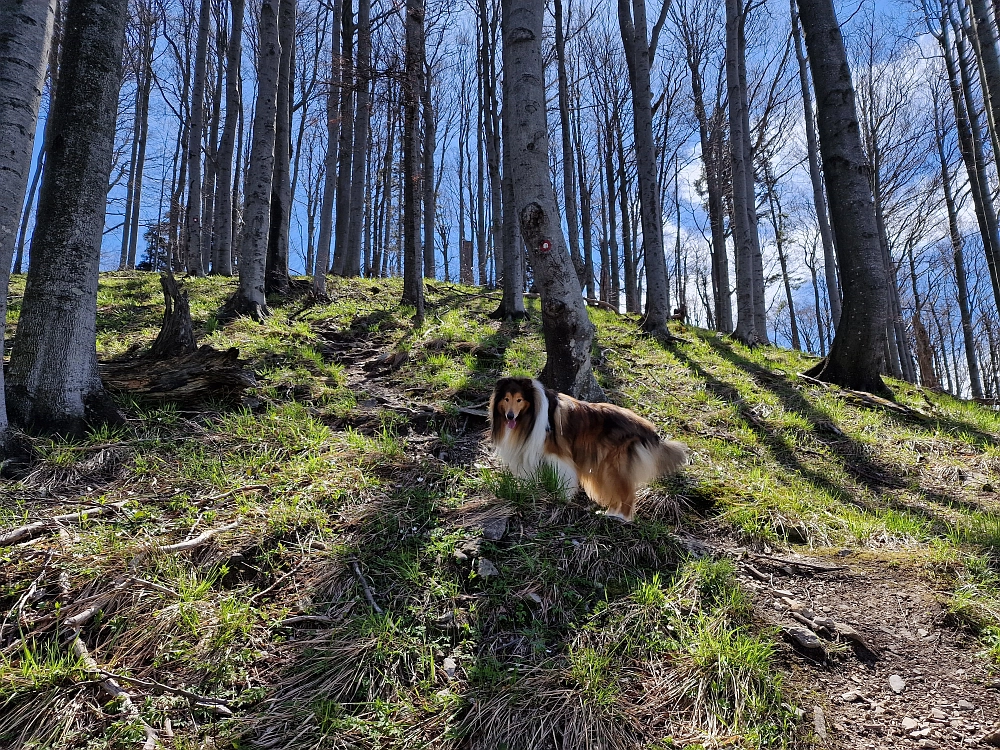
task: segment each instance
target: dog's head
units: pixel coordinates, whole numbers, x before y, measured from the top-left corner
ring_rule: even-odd
[[[497,382],[490,402],[490,416],[493,441],[499,441],[506,431],[516,431],[534,423],[536,412],[536,394],[533,382],[527,378],[503,378]]]

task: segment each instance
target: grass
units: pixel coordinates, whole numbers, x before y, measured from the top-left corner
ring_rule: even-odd
[[[237,346],[256,372],[259,386],[240,403],[190,407],[122,402],[131,419],[123,429],[98,430],[74,442],[27,436],[34,458],[25,472],[0,486],[0,526],[10,527],[87,505],[125,502],[124,510],[0,552],[0,653],[0,746],[131,748],[138,727],[110,707],[65,649],[60,623],[95,601],[100,611],[80,632],[93,657],[110,670],[226,700],[237,718],[226,722],[180,695],[133,689],[144,720],[160,729],[169,718],[175,747],[284,747],[694,747],[734,741],[747,748],[808,746],[809,729],[796,718],[797,688],[786,672],[777,636],[764,624],[728,558],[692,558],[678,539],[694,533],[756,548],[798,545],[820,556],[848,547],[930,578],[947,596],[953,620],[980,635],[984,660],[1000,663],[1000,582],[997,563],[1000,414],[893,381],[903,411],[887,411],[794,376],[816,361],[807,355],[770,348],[750,349],[706,331],[686,328],[670,350],[638,335],[634,319],[591,309],[597,330],[594,367],[609,398],[642,414],[692,449],[693,462],[681,475],[656,483],[641,499],[636,524],[625,526],[595,514],[582,498],[565,498],[554,475],[518,480],[491,461],[476,417],[499,374],[534,375],[544,365],[537,300],[527,300],[532,320],[519,326],[489,320],[497,296],[437,282],[428,287],[428,323],[414,329],[395,280],[331,280],[332,305],[308,306],[305,299],[272,300],[273,317],[261,325],[241,320],[221,327],[214,316],[234,285],[232,279],[185,279],[198,339],[219,348]],[[155,275],[103,274],[99,293],[98,346],[102,359],[129,356],[154,340],[162,308]],[[152,549],[232,524],[238,526],[191,552],[161,555]],[[18,316],[24,277],[14,278],[9,323]]]

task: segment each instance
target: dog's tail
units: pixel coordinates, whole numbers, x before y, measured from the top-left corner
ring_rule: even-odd
[[[658,475],[662,475],[674,473],[682,466],[687,463],[688,457],[688,448],[683,444],[676,441],[661,441],[657,447],[656,459]]]
[[[646,484],[661,476],[675,472],[687,462],[688,451],[684,444],[673,441],[658,441],[654,444],[646,443],[642,444],[636,449],[633,460],[628,469],[630,476],[636,486]]]

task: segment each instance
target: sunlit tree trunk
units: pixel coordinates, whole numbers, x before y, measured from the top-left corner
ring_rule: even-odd
[[[231,0],[232,17],[226,59],[225,117],[218,155],[218,165],[216,197],[215,240],[213,247],[212,273],[227,276],[232,276],[232,251],[234,235],[233,216],[233,162],[239,111],[242,107],[241,86],[242,33],[244,17],[244,0]]]
[[[207,44],[209,29],[211,0],[201,0],[194,68],[187,147],[188,202],[186,216],[186,235],[185,254],[188,273],[194,276],[205,276],[202,254],[202,145],[206,70],[207,66]]]
[[[415,322],[421,324],[424,318],[424,294],[422,273],[421,224],[422,168],[420,162],[419,104],[424,85],[425,51],[424,44],[425,0],[406,0],[406,49],[404,91],[403,152],[403,220],[402,224],[404,252],[403,303],[415,307]]]
[[[56,97],[49,114],[53,124],[30,258],[28,276],[8,372],[6,399],[11,421],[30,430],[80,434],[88,424],[121,420],[116,408],[104,390],[97,369],[96,334],[97,295],[101,245],[112,164],[116,118],[122,75],[122,57],[127,0],[71,0],[67,9],[65,38]],[[3,272],[5,278],[10,258],[6,257]]]
[[[270,293],[286,294],[290,287],[289,268],[289,240],[292,205],[291,176],[291,114],[295,35],[296,0],[280,0],[278,25],[280,51],[276,106],[274,159],[269,210],[270,214],[265,273],[265,292]]]

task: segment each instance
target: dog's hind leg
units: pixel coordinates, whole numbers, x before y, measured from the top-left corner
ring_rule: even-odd
[[[630,523],[634,518],[635,488],[631,480],[625,476],[617,469],[609,469],[599,476],[590,474],[585,481],[585,488],[591,498],[597,503],[605,508],[604,514]]]

